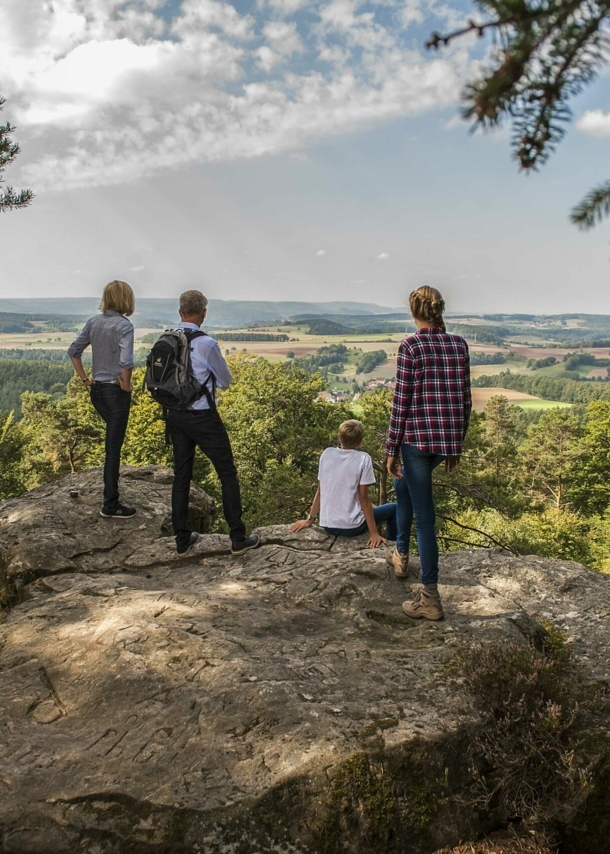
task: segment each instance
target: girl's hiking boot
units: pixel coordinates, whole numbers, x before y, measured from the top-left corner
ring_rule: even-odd
[[[258,535],[255,534],[237,541],[232,541],[231,552],[232,554],[237,555],[244,553],[248,550],[259,547],[260,539]]]
[[[406,602],[402,603],[402,609],[405,614],[410,617],[416,619],[422,618],[434,621],[438,621],[444,619],[444,613],[438,590],[437,584],[424,585],[420,590],[412,603]]]
[[[403,579],[407,578],[409,574],[408,570],[409,554],[403,554],[399,552],[397,546],[392,547],[394,548],[386,548],[386,560],[389,565],[393,567],[396,578]]]
[[[100,515],[105,518],[130,518],[136,515],[136,509],[127,507],[119,503],[116,507],[111,508],[103,507],[100,511]]]

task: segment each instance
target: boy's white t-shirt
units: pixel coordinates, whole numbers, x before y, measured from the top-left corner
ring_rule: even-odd
[[[332,447],[324,450],[319,461],[318,479],[320,484],[321,505],[320,510],[320,525],[323,527],[349,529],[358,527],[366,520],[359,501],[358,490],[359,485],[370,485],[375,483],[372,459],[368,453],[355,449],[345,449]]]

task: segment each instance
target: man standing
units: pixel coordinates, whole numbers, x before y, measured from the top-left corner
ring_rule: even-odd
[[[247,536],[243,522],[239,483],[229,438],[216,407],[215,388],[228,388],[233,377],[216,341],[205,334],[191,338],[191,368],[195,380],[205,386],[207,391],[185,409],[170,409],[168,415],[168,429],[174,452],[174,481],[172,491],[172,520],[178,554],[186,555],[200,536],[186,528],[195,449],[199,447],[212,463],[221,482],[222,492],[223,512],[229,527],[233,554],[240,554],[259,545],[258,535]],[[198,290],[189,290],[180,295],[179,310],[181,321],[178,327],[187,333],[199,332],[207,313],[208,299]]]

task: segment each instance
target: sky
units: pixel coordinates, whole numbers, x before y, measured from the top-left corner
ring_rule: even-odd
[[[585,234],[569,224],[569,210],[592,186],[606,179],[610,134],[610,75],[606,71],[573,104],[574,119],[565,140],[547,164],[535,174],[521,174],[510,152],[510,128],[475,135],[460,117],[460,91],[480,71],[488,44],[467,37],[438,52],[425,50],[431,31],[449,32],[474,14],[468,0],[156,0],[3,0],[0,93],[6,100],[1,119],[15,125],[21,154],[3,177],[16,188],[29,187],[37,194],[30,208],[0,215],[0,297],[95,296],[114,277],[130,282],[139,296],[170,298],[193,286],[218,299],[351,300],[400,307],[413,288],[425,283],[442,289],[449,311],[568,312],[610,313],[610,221]]]

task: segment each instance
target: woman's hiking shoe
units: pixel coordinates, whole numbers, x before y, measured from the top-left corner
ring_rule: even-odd
[[[255,534],[248,537],[245,537],[241,540],[232,542],[231,553],[234,554],[241,554],[251,549],[257,548],[260,543],[260,539],[258,535]]]
[[[421,618],[436,621],[444,619],[444,612],[436,584],[433,585],[424,585],[420,590],[412,603],[406,602],[402,603],[402,610],[408,616],[415,619]]]
[[[130,518],[136,515],[136,509],[134,508],[127,507],[119,503],[116,507],[112,508],[103,507],[100,511],[100,515],[105,518]]]
[[[184,556],[190,552],[192,548],[199,538],[199,532],[191,532],[188,540],[184,543],[176,544],[177,551],[178,555]]]
[[[403,554],[399,552],[397,546],[392,547],[394,548],[386,548],[386,559],[388,564],[393,567],[396,578],[402,579],[407,578],[409,574],[408,570],[409,554]]]

